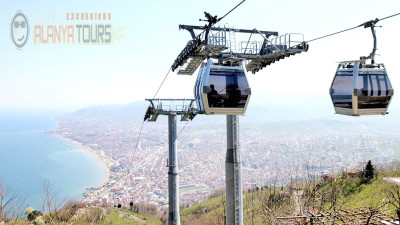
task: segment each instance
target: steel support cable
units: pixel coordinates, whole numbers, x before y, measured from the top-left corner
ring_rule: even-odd
[[[219,22],[225,17],[229,14],[244,2],[247,0],[244,0],[241,2],[232,9],[222,17],[217,20],[217,24]],[[207,30],[207,28],[204,30],[199,34],[196,36],[200,37],[200,35],[201,35]],[[216,24],[216,23],[214,24],[213,24],[208,28],[209,29]]]
[[[170,68],[164,78],[162,82],[156,92],[153,98],[154,100],[160,90],[165,81],[169,74],[171,70],[171,68]]]
[[[143,127],[145,120],[143,120],[141,126],[138,136],[138,138],[137,138],[135,147],[134,151],[132,155],[132,160],[130,164],[130,169],[132,166],[133,162],[133,158],[136,153],[138,145],[141,135]]]
[[[220,21],[229,14],[238,7],[244,2],[246,1],[244,0],[241,2],[232,9],[222,17],[218,19],[217,23],[218,22]]]
[[[397,14],[394,14],[390,16],[385,17],[381,19],[380,20],[380,21],[383,20],[396,16],[400,15],[400,13],[395,13]]]
[[[186,126],[189,122],[191,120],[187,120],[187,122],[185,124],[182,128],[177,136],[178,139],[181,133],[182,133]]]
[[[308,41],[306,41],[307,43],[317,40],[325,38],[331,36],[341,33],[349,31],[357,28],[362,27],[369,22],[372,22],[370,21],[367,22],[354,27],[343,30],[333,33],[316,38],[312,39]],[[400,13],[397,13],[383,18],[381,19],[376,19],[376,22],[378,22],[392,17],[400,15]]]
[[[171,70],[171,68],[170,68],[164,78],[157,90],[153,98],[154,100],[160,90],[165,81],[169,74]],[[140,130],[136,143],[135,150],[134,148],[134,153],[135,155],[138,145],[138,143],[140,139],[141,134],[145,120],[143,120]]]
[[[281,52],[281,50],[275,46],[272,42],[268,40],[269,39],[263,36],[265,35],[262,35],[260,31],[255,28],[253,30],[257,31],[261,36],[262,37],[273,46],[280,52]]]
[[[359,27],[363,26],[363,24],[355,27],[350,28],[340,31],[330,34],[319,37],[305,42],[307,42],[307,43],[317,40],[325,38],[331,36],[341,33],[355,29]]]
[[[138,144],[140,140],[141,135],[145,120],[143,120],[141,126],[138,137],[136,143],[135,148],[133,154],[134,155],[135,155],[137,150]],[[157,90],[153,98],[154,100],[155,98],[163,85],[171,70],[171,68],[170,68],[164,78]],[[132,162],[131,165],[132,167]]]
[[[245,49],[244,53],[246,53],[248,45],[251,39],[253,33],[251,33],[247,43]]]

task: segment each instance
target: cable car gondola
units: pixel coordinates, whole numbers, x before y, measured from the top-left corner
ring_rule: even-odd
[[[243,64],[237,65],[238,66],[213,65],[212,60],[208,59],[207,63],[202,65],[199,71],[199,74],[195,83],[194,92],[195,97],[199,111],[208,115],[213,114],[238,115],[245,114],[246,109],[250,98],[251,92],[246,76],[246,73]]]
[[[331,97],[336,113],[339,114],[356,116],[365,115],[384,115],[388,113],[387,111],[394,92],[385,68],[384,64],[375,64],[375,55],[377,48],[377,40],[375,30],[374,28],[379,19],[375,19],[362,24],[366,28],[371,28],[373,39],[373,49],[369,56],[365,57],[360,57],[360,60],[343,62],[339,63],[334,79],[331,85],[330,92]],[[370,64],[365,62],[370,58]]]
[[[339,114],[356,116],[365,115],[383,115],[387,114],[387,110],[394,92],[385,68],[384,64],[364,64],[364,61],[360,60],[356,61],[341,62],[338,67],[330,89],[330,94],[336,113]]]

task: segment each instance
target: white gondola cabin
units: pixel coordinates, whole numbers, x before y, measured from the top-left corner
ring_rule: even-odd
[[[341,62],[338,67],[330,89],[330,94],[336,113],[339,114],[355,116],[366,115],[386,115],[392,97],[394,93],[388,76],[385,68],[383,64],[364,64],[363,61],[349,61],[347,62]]]
[[[194,93],[199,111],[203,112],[208,115],[213,114],[238,115],[245,114],[246,109],[250,98],[251,92],[246,76],[246,73],[243,64],[236,66],[229,66],[213,65],[212,60],[209,59],[200,69],[194,88]]]

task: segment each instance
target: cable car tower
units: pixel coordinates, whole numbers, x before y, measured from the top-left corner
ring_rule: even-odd
[[[169,156],[167,164],[168,170],[168,181],[169,205],[168,224],[180,225],[179,204],[179,190],[178,167],[178,159],[176,146],[177,134],[177,120],[176,116],[179,115],[181,116],[181,121],[188,121],[188,119],[192,120],[195,116],[194,111],[195,107],[193,107],[194,99],[145,99],[150,102],[150,104],[145,114],[144,121],[155,122],[159,115],[164,115],[168,116],[168,132],[169,152]]]
[[[250,98],[251,90],[246,77],[246,72],[255,73],[267,66],[285,58],[307,51],[309,46],[304,40],[303,35],[296,33],[279,36],[278,32],[243,29],[235,29],[223,27],[213,27],[220,19],[205,12],[207,24],[203,26],[180,25],[179,28],[190,32],[192,39],[181,52],[174,62],[171,67],[172,71],[179,68],[177,73],[181,75],[192,75],[200,67],[199,74],[194,89],[194,93],[197,107],[194,111],[198,114],[225,114],[227,126],[227,148],[225,165],[226,179],[226,224],[243,224],[243,214],[242,177],[239,138],[239,115],[244,115]],[[237,49],[236,42],[236,34],[248,34],[249,38],[240,42]],[[252,35],[258,35],[262,37],[263,42],[251,41]],[[203,30],[196,36],[194,30]]]
[[[182,115],[182,120],[192,120],[196,115],[201,114],[211,115],[216,114],[226,114],[227,130],[227,149],[225,166],[226,178],[226,224],[243,224],[243,212],[242,177],[239,141],[239,115],[244,115],[251,95],[251,89],[247,81],[246,72],[255,73],[267,66],[285,58],[307,51],[309,46],[304,40],[303,35],[296,33],[279,36],[277,32],[252,29],[237,29],[222,27],[214,27],[214,25],[235,9],[237,6],[220,19],[204,11],[207,23],[203,26],[179,25],[179,29],[189,30],[192,38],[180,53],[171,66],[172,71],[178,69],[177,74],[182,75],[191,75],[200,67],[199,74],[194,89],[194,98],[190,103],[181,105],[183,108],[179,110],[165,109],[165,102],[179,102],[183,99],[145,99],[150,102],[144,120],[151,121],[156,121],[158,115],[168,115],[169,131],[169,158],[168,162],[169,209],[168,224],[180,224],[179,213],[178,173],[176,147],[176,115]],[[246,39],[236,44],[236,34],[250,35]],[[260,35],[263,42],[251,41],[253,35]],[[195,30],[201,31],[197,36]]]

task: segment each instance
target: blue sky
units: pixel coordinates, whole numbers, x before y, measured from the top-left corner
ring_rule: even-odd
[[[77,109],[90,105],[127,103],[152,97],[175,58],[190,38],[189,32],[177,29],[179,24],[204,25],[197,20],[203,17],[204,11],[221,16],[241,1],[163,1],[109,1],[101,3],[97,1],[33,1],[3,2],[0,12],[0,27],[2,31],[0,37],[0,108],[5,109],[21,108],[38,109]],[[303,33],[306,40],[357,25],[371,19],[383,17],[400,12],[400,1],[396,0],[374,1],[370,0],[336,1],[307,0],[303,1],[293,0],[270,1],[248,0],[222,21],[220,25],[241,28],[277,31],[281,34],[290,33]],[[310,43],[310,50],[306,53],[288,58],[264,69],[255,75],[249,74],[249,80],[254,95],[267,95],[279,97],[281,93],[286,93],[281,102],[285,105],[285,98],[304,96],[308,98],[315,96],[326,99],[325,104],[331,104],[328,92],[338,61],[357,59],[362,55],[368,55],[372,48],[372,38],[369,30],[362,28]],[[63,14],[70,12],[112,12],[112,26],[126,25],[127,37],[110,45],[35,45],[31,34],[26,46],[21,50],[17,50],[10,39],[10,22],[17,10],[22,10],[27,16],[31,25],[36,24],[66,24],[66,20],[48,21],[38,18],[38,15]],[[400,86],[398,55],[400,48],[397,41],[400,36],[400,16],[380,22],[382,28],[377,28],[378,44],[377,61],[385,63],[395,90]],[[192,76],[180,76],[171,72],[158,97],[192,97],[193,84],[197,74]],[[396,94],[391,107],[399,107]]]

